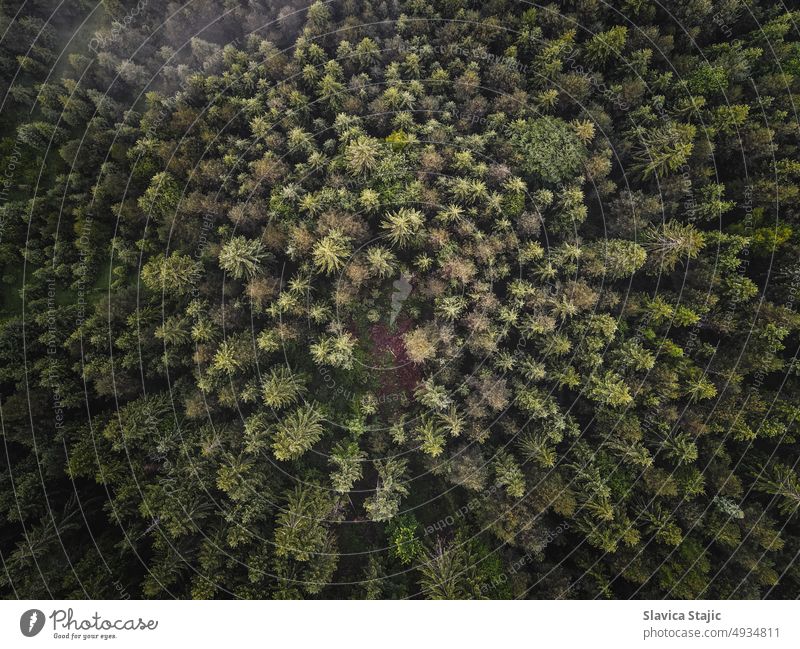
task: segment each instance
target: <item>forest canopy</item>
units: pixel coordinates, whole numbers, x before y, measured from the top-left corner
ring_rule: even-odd
[[[798,129],[800,14],[767,0],[573,0],[543,5],[513,0],[402,0],[138,2],[3,3],[0,261],[4,267],[0,300],[0,595],[24,598],[683,598],[795,598],[800,591],[799,338],[800,255]]]

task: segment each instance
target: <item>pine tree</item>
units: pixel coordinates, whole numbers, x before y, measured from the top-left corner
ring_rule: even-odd
[[[235,236],[223,245],[219,258],[220,267],[236,279],[250,279],[263,272],[262,265],[268,256],[261,242],[253,239],[248,239],[243,236]]]
[[[298,459],[316,443],[322,438],[324,432],[322,415],[313,404],[307,404],[284,416],[275,428],[272,446],[273,452],[276,458],[283,461]]]

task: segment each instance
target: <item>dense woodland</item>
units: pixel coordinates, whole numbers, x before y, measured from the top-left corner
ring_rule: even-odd
[[[11,598],[795,598],[800,591],[799,345],[800,341],[800,121],[800,12],[772,0],[569,0],[544,4],[515,0],[195,0],[186,2],[32,0],[1,2],[0,296],[0,595]]]

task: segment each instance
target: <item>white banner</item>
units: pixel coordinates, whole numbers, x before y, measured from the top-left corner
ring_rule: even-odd
[[[505,647],[518,649],[554,646],[597,648],[690,646],[703,647],[800,647],[800,604],[796,601],[609,601],[464,601],[460,602],[386,601],[113,601],[0,601],[0,647],[102,646],[143,648],[213,646],[242,647],[346,647],[350,649],[402,649],[443,646],[462,649]]]

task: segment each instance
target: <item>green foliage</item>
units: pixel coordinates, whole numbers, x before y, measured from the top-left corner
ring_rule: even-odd
[[[728,86],[728,81],[726,71],[720,66],[714,66],[706,63],[697,67],[687,79],[687,86],[690,92],[703,95],[709,93],[715,93],[725,91]]]
[[[419,537],[419,525],[415,518],[411,515],[403,514],[392,520],[388,528],[391,542],[392,554],[404,565],[411,565],[419,558],[423,556],[424,550],[424,546]]]
[[[407,464],[407,460],[391,458],[384,461],[378,459],[375,464],[378,476],[378,481],[374,495],[368,497],[364,504],[370,519],[377,522],[390,520],[396,516],[399,510],[401,498],[409,493],[405,480]]]
[[[179,185],[168,172],[159,172],[153,176],[147,189],[138,200],[139,207],[146,215],[158,221],[162,221],[175,215],[179,202],[181,193]]]
[[[279,460],[285,461],[298,459],[316,443],[321,439],[324,431],[322,423],[324,418],[312,404],[308,404],[282,417],[280,422],[276,425],[272,447],[275,457]]]
[[[340,230],[333,230],[314,245],[313,256],[314,262],[319,272],[327,274],[332,274],[342,269],[350,254],[349,238],[344,235]]]
[[[306,390],[304,377],[296,374],[284,366],[278,366],[271,369],[269,374],[262,382],[262,396],[265,404],[271,408],[283,408],[295,402]]]
[[[407,246],[413,239],[424,223],[424,215],[418,210],[411,208],[402,208],[398,210],[387,214],[381,226],[392,245],[401,248]]]
[[[592,276],[604,276],[611,280],[623,279],[630,276],[643,266],[647,258],[647,253],[642,246],[632,241],[613,239],[593,243],[586,246],[584,257],[586,272]]]
[[[325,525],[326,519],[332,513],[333,504],[322,489],[314,485],[297,487],[288,493],[287,501],[284,509],[277,517],[277,525],[275,533],[275,555],[290,557],[297,561],[308,562],[324,550],[328,532]]]
[[[509,129],[510,140],[522,158],[521,168],[525,173],[549,183],[556,183],[567,180],[579,172],[587,156],[586,148],[575,132],[568,124],[557,118],[545,116],[524,121],[520,120],[513,122]]]
[[[171,4],[150,3],[120,38],[111,37],[112,19],[127,13],[120,3],[61,3],[57,12],[48,0],[5,11],[0,57],[5,89],[0,259],[4,265],[0,327],[0,397],[5,464],[0,469],[0,595],[19,598],[210,597],[279,598],[788,598],[800,593],[798,439],[800,374],[797,370],[800,176],[795,109],[800,90],[798,16],[773,3],[755,1],[737,18],[730,3],[579,2],[536,7],[512,2],[315,3],[304,12],[287,5],[275,22],[261,3],[211,1],[169,19]]]
[[[170,295],[182,296],[190,292],[198,280],[201,274],[201,268],[198,262],[186,255],[173,251],[167,258],[162,254],[154,256],[142,268],[141,277],[142,281],[147,288],[156,293]]]
[[[243,236],[235,236],[224,244],[219,255],[219,263],[221,268],[236,279],[247,279],[257,276],[262,270],[262,265],[267,256],[262,244],[258,240],[248,239]]]

